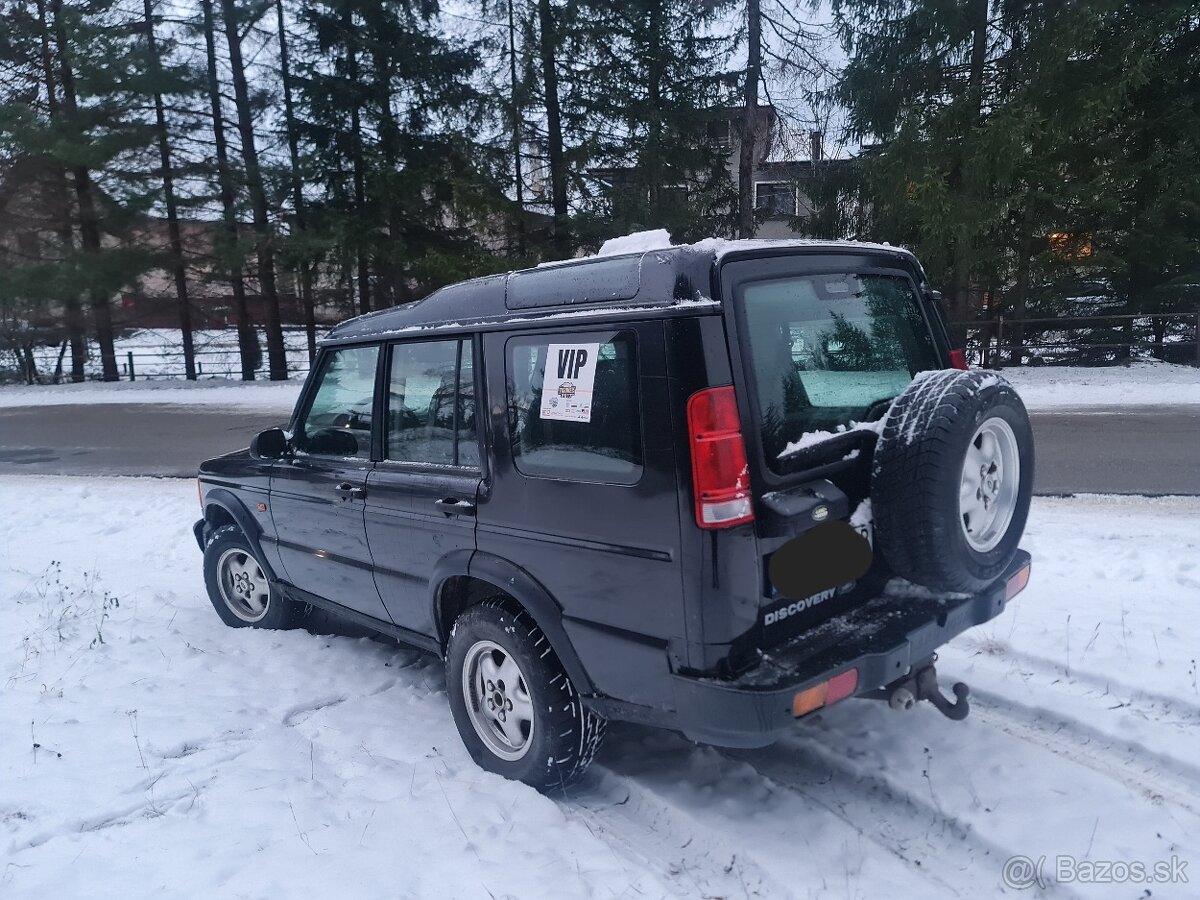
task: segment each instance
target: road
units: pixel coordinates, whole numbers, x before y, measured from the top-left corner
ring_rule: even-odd
[[[95,404],[0,409],[0,473],[193,476],[199,461],[248,444],[250,435],[287,419],[288,411],[258,412],[147,404]],[[1084,412],[1045,411],[1032,413],[1037,445],[1036,493],[1200,494],[1200,406],[1154,407],[1095,409]]]

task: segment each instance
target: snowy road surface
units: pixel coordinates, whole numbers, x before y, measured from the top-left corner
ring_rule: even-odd
[[[451,898],[700,897],[971,898],[1001,895],[1005,862],[1017,853],[1044,862],[1045,890],[1007,891],[1008,896],[1187,898],[1200,891],[1200,687],[1200,499],[1081,498],[1036,500],[1025,544],[1035,557],[1032,585],[1000,619],[960,636],[941,656],[942,677],[970,682],[978,702],[966,723],[948,721],[926,706],[906,715],[861,700],[840,704],[772,748],[749,752],[698,747],[672,734],[617,724],[586,782],[566,796],[547,798],[474,768],[452,727],[440,664],[420,654],[366,639],[225,629],[205,598],[190,525],[197,512],[193,485],[172,480],[0,477],[0,898],[274,897]],[[1078,860],[1175,865],[1175,884],[1054,884],[1058,855]]]
[[[194,406],[132,403],[0,408],[0,473],[165,475],[191,477],[202,460],[247,445],[252,434],[288,419],[288,408],[225,408],[205,403]],[[1032,411],[1037,449],[1035,491],[1042,493],[1073,493],[1090,492],[1200,495],[1200,404],[1175,407],[1150,407],[1079,411],[1049,409]],[[199,391],[197,396],[240,396],[239,392]]]

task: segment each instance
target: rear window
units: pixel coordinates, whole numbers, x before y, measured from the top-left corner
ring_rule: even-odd
[[[746,282],[737,291],[744,312],[752,376],[759,403],[762,445],[768,466],[781,475],[787,471],[789,447],[808,434],[878,417],[891,399],[903,391],[918,371],[940,368],[937,354],[911,281],[900,275],[831,273]]]
[[[523,475],[602,483],[635,484],[641,477],[643,462],[635,336],[631,332],[548,334],[511,338],[508,343],[508,410],[514,465]]]

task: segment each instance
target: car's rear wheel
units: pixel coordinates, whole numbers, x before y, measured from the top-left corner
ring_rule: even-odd
[[[206,545],[204,555],[204,572],[209,598],[221,619],[229,626],[280,629],[292,627],[300,619],[301,607],[283,597],[270,581],[246,538],[236,525],[227,525],[214,530]]]
[[[523,609],[505,598],[493,598],[466,610],[456,621],[447,647],[447,686],[456,726],[470,755],[482,768],[545,791],[564,788],[581,778],[604,738],[605,720],[586,709],[543,632]]]
[[[984,588],[1004,573],[1019,547],[1031,501],[1034,457],[1032,429],[1023,403],[1008,382],[993,373],[948,370],[928,373],[914,381],[890,406],[874,454],[871,479],[872,507],[877,545],[894,574],[936,591],[971,593]]]

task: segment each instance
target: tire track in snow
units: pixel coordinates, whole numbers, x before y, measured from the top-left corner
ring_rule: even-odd
[[[948,878],[903,849],[874,812],[869,821],[860,821],[843,807],[845,799],[808,783],[817,767],[795,759],[797,749],[780,744],[760,751],[735,751],[695,745],[674,734],[653,732],[647,740],[656,752],[645,754],[635,747],[617,760],[602,759],[599,764],[627,785],[630,801],[623,808],[626,822],[640,825],[658,842],[663,820],[670,822],[670,832],[690,836],[700,835],[704,843],[697,855],[712,871],[714,859],[752,860],[755,872],[763,872],[762,897],[821,895],[837,882],[845,895],[851,895],[857,872],[845,872],[846,886],[830,875],[834,861],[814,852],[810,871],[797,867],[797,838],[819,836],[819,841],[852,847],[869,863],[880,866],[880,852],[900,872],[917,875],[926,886],[921,897],[977,897],[978,881],[965,876]],[[746,807],[754,808],[754,795],[761,797],[762,817],[762,832],[753,832],[745,815]],[[745,887],[735,888],[732,895],[759,895]],[[914,834],[924,834],[923,826],[913,825]],[[645,847],[640,840],[634,849]]]
[[[1014,648],[1005,641],[987,638],[978,638],[968,635],[960,638],[964,645],[998,662],[1006,661],[1022,663],[1034,669],[1053,676],[1057,680],[1087,684],[1109,695],[1118,692],[1135,703],[1145,703],[1161,709],[1163,713],[1189,726],[1200,724],[1200,705],[1179,697],[1161,693],[1125,682],[1119,679],[1093,672],[1085,668],[1069,667],[1059,661]]]
[[[564,814],[578,818],[619,857],[631,857],[650,867],[671,884],[677,886],[679,897],[722,897],[737,896],[774,898],[788,896],[791,887],[778,881],[738,847],[714,837],[712,826],[698,822],[660,798],[636,781],[597,766],[597,773],[587,778],[596,785],[594,793],[571,797],[561,802]],[[641,894],[634,880],[624,891]]]
[[[761,751],[724,751],[751,763],[762,775],[830,813],[877,846],[896,857],[925,880],[933,882],[957,896],[971,898],[980,896],[980,878],[973,866],[983,863],[990,865],[998,878],[1002,864],[1016,852],[981,837],[974,829],[915,792],[896,787],[891,781],[848,760],[814,736],[793,735]],[[1072,891],[1051,883],[1044,895],[1067,898],[1079,896]]]
[[[1027,743],[1031,743],[1126,786],[1156,805],[1173,804],[1200,818],[1200,768],[1153,750],[1137,742],[1121,740],[1076,719],[1028,706],[987,691],[973,691],[973,716],[986,725]]]

